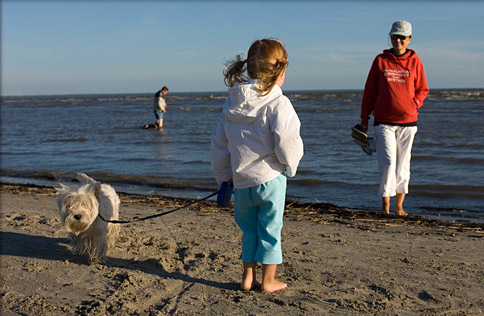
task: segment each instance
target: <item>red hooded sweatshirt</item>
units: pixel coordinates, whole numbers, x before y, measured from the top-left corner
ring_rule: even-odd
[[[418,110],[423,104],[423,101],[429,92],[423,66],[417,54],[409,48],[404,55],[397,57],[388,49],[376,57],[370,70],[366,83],[362,102],[361,115],[361,124],[367,126],[369,119],[369,115],[373,112],[374,118],[374,122],[394,124],[405,124],[417,122]]]

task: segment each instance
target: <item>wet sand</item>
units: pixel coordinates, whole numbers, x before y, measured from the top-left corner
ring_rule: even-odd
[[[290,285],[286,290],[271,294],[238,290],[242,269],[240,259],[240,232],[234,222],[231,208],[219,208],[212,202],[203,202],[159,218],[123,225],[115,248],[111,249],[105,264],[90,264],[70,252],[66,231],[60,224],[53,189],[30,186],[2,185],[0,189],[1,205],[1,278],[0,315],[305,315],[484,315],[484,224],[448,223],[412,216],[401,218],[376,212],[350,210],[327,204],[304,204],[288,201],[283,231],[283,262],[278,269],[278,278]],[[179,199],[121,194],[121,219],[131,219],[166,211],[191,202]]]

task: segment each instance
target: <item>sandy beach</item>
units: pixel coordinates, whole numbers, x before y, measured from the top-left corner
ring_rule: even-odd
[[[484,224],[458,224],[429,220],[413,216],[404,219],[375,212],[348,210],[331,205],[288,202],[283,231],[283,262],[278,269],[278,277],[290,286],[285,290],[270,294],[253,291],[245,292],[238,290],[242,270],[239,258],[240,246],[240,232],[234,222],[231,208],[219,208],[212,202],[203,202],[156,219],[123,225],[115,248],[110,250],[105,264],[90,264],[70,252],[66,230],[61,226],[56,206],[54,189],[30,186],[1,185],[1,280],[0,315],[269,315],[484,315]],[[179,199],[121,194],[121,219],[131,219],[166,211],[190,202]]]

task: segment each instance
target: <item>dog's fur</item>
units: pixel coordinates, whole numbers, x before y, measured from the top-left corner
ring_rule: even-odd
[[[120,225],[106,222],[101,219],[98,215],[99,213],[105,220],[117,220],[119,217],[119,212],[120,200],[113,187],[107,184],[101,184],[83,173],[78,173],[77,178],[83,185],[77,189],[73,189],[61,184],[56,188],[58,197],[57,202],[58,208],[62,223],[70,234],[72,249],[75,254],[87,257],[90,262],[96,262],[104,259],[108,249],[114,247],[115,240],[120,230]]]

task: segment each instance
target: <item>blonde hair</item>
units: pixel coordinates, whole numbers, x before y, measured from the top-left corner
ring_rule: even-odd
[[[279,79],[284,73],[288,65],[288,56],[283,42],[278,39],[262,39],[254,42],[249,49],[247,59],[243,61],[240,55],[237,55],[235,60],[230,63],[224,71],[225,84],[231,88],[235,83],[247,82],[248,79],[256,79],[260,80],[260,85],[257,89],[261,92],[266,92],[262,95],[267,95],[276,84]],[[247,71],[247,75],[243,74]]]

